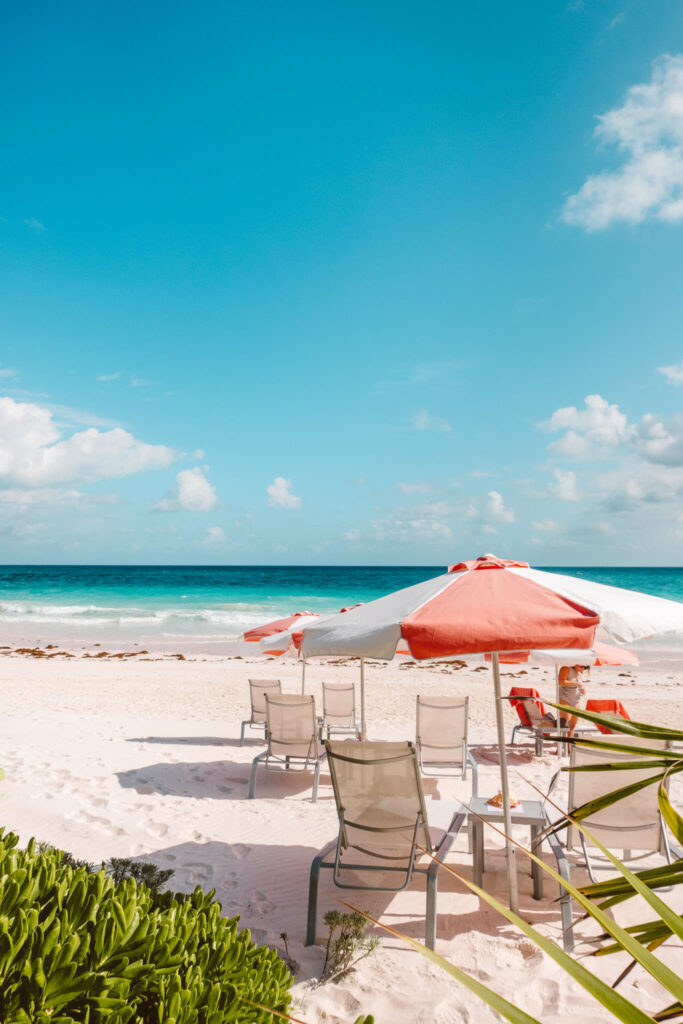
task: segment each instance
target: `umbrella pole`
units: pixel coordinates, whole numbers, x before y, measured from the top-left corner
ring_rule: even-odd
[[[365,686],[364,663],[364,659],[360,658],[360,695],[361,717],[361,739],[366,741],[365,706]]]
[[[515,849],[510,840],[512,827],[509,798],[508,776],[504,730],[500,674],[498,653],[492,653],[492,662],[496,710],[496,721],[500,761],[501,787],[503,803],[503,811],[504,829],[506,836],[506,854],[508,877],[509,899],[509,907],[516,914],[519,908],[518,901],[517,871]]]
[[[301,690],[302,694],[306,693],[305,692],[305,683],[306,665],[306,661],[305,656],[302,660]]]
[[[556,663],[555,668],[555,682],[556,686],[555,699],[556,704],[559,704],[559,667]],[[557,747],[557,759],[561,759],[563,751],[563,743],[558,738]],[[558,735],[563,734],[560,725],[561,720],[559,712],[556,708],[557,724],[557,731]]]

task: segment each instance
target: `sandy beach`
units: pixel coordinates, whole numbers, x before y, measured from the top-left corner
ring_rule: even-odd
[[[248,716],[248,676],[280,677],[285,691],[297,692],[301,673],[294,660],[245,656],[229,658],[129,651],[124,658],[92,647],[68,652],[58,646],[36,656],[6,648],[2,660],[1,762],[7,776],[0,786],[3,825],[19,834],[23,845],[32,835],[96,863],[112,856],[143,858],[174,870],[171,889],[214,888],[226,914],[238,914],[257,940],[283,949],[282,932],[297,968],[293,1012],[311,1024],[353,1021],[359,1012],[374,1013],[378,1024],[483,1021],[499,1019],[456,982],[395,939],[378,930],[380,949],[340,982],[316,987],[323,959],[324,924],[318,923],[318,946],[304,947],[309,865],[317,850],[336,835],[336,812],[328,773],[323,769],[318,804],[311,804],[310,776],[259,775],[256,800],[246,800],[250,761],[264,746],[255,735],[239,747],[239,723]],[[569,984],[553,962],[447,874],[440,883],[436,950],[548,1024],[564,1024],[580,1012],[593,1022],[612,1019],[582,989]],[[470,737],[479,763],[482,796],[499,789],[490,677],[486,667],[420,666],[398,662],[367,666],[367,716],[370,739],[413,738],[415,694],[470,694]],[[669,723],[679,681],[668,663],[647,664],[638,670],[593,669],[589,694],[619,697],[635,718]],[[350,894],[353,903],[414,938],[424,938],[424,884],[417,880],[408,891],[393,897],[374,893]],[[532,784],[545,790],[559,763],[552,746],[536,758],[530,745],[521,744],[511,755],[511,783],[517,797],[535,798]],[[561,938],[556,883],[546,880],[544,901],[532,899],[530,875],[520,870],[521,915],[555,940]],[[320,703],[320,682],[357,679],[357,664],[340,660],[310,664],[306,683]],[[649,1012],[662,1008],[662,997],[653,981],[636,969],[623,985],[623,992]],[[524,681],[553,699],[553,669],[512,666],[504,670],[504,688]],[[504,859],[499,838],[488,831],[485,888],[504,898]],[[466,804],[471,792],[470,779],[428,779],[423,786],[430,800],[457,798]],[[471,878],[472,864],[463,832],[451,856],[454,868]],[[602,976],[613,981],[626,962],[621,955],[590,962]],[[347,895],[323,880],[320,916]],[[577,953],[585,955],[594,926],[579,926]],[[638,920],[642,910],[635,903],[617,914],[620,921]],[[674,947],[663,955],[683,968],[683,953]],[[560,804],[567,798],[565,778],[557,791]],[[575,879],[586,880],[585,871],[577,868]],[[508,735],[515,720],[507,710]]]

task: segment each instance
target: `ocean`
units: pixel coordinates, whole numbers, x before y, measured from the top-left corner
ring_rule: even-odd
[[[121,646],[135,641],[150,646],[171,648],[176,642],[213,651],[217,644],[238,639],[245,629],[296,611],[333,612],[345,606],[368,601],[439,574],[445,567],[293,566],[0,566],[0,639],[6,642],[29,641],[90,644],[95,642]],[[560,567],[548,570],[563,572],[676,600],[683,601],[683,568],[636,568]]]

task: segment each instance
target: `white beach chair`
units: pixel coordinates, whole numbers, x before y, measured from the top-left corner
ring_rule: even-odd
[[[416,702],[416,748],[422,774],[445,777],[457,775],[466,780],[468,762],[472,770],[472,796],[478,796],[478,773],[476,761],[468,748],[468,697],[423,697],[418,695]]]
[[[252,799],[254,795],[257,768],[261,763],[269,771],[301,772],[313,769],[314,773],[312,796],[312,801],[316,803],[321,763],[327,753],[320,742],[313,695],[280,694],[272,695],[266,694],[266,709],[267,723],[266,727],[267,749],[255,757],[252,763],[248,798]]]
[[[251,717],[241,723],[240,747],[244,742],[244,732],[246,726],[262,729],[265,737],[266,733],[266,694],[281,694],[281,681],[277,679],[249,679],[251,710]]]
[[[433,950],[436,937],[436,906],[438,873],[467,815],[458,801],[425,801],[415,746],[411,742],[325,741],[339,819],[339,834],[312,861],[310,877],[306,945],[315,944],[319,881],[321,869],[331,869],[334,884],[340,888],[394,893],[406,889],[415,873],[427,877],[426,907],[426,945]],[[421,852],[418,846],[431,853],[435,859]],[[365,885],[361,877],[367,873],[369,877]],[[378,884],[369,884],[374,876]]]
[[[658,805],[657,784],[653,784],[605,808],[582,822],[595,838],[611,850],[616,850],[623,861],[633,860],[636,853],[641,858],[660,852],[668,862],[683,857],[683,851],[671,842]],[[568,813],[596,798],[657,774],[658,770],[651,768],[569,773]],[[666,750],[666,742],[619,734],[610,738],[621,745],[635,748],[633,754],[572,744],[570,766],[597,765],[637,760],[639,756],[637,747]],[[567,851],[581,847],[590,879],[595,883],[596,847],[590,854],[591,840],[571,824],[567,830]],[[564,889],[560,897],[565,950],[571,952],[574,946],[571,897]],[[549,836],[561,876],[569,880],[570,865],[555,833]],[[609,861],[598,857],[602,866],[614,869]]]
[[[322,682],[323,700],[323,727],[329,740],[331,733],[340,734],[352,734],[356,738],[360,738],[360,726],[356,718],[355,693],[355,687],[353,683],[336,683]]]

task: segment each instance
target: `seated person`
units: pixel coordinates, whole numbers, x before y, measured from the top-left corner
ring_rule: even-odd
[[[584,696],[586,692],[582,679],[586,666],[576,665],[574,666],[563,666],[559,672],[559,703],[573,707],[580,706],[582,696]],[[568,729],[568,736],[572,737],[578,720],[576,716],[560,710],[560,726]]]

